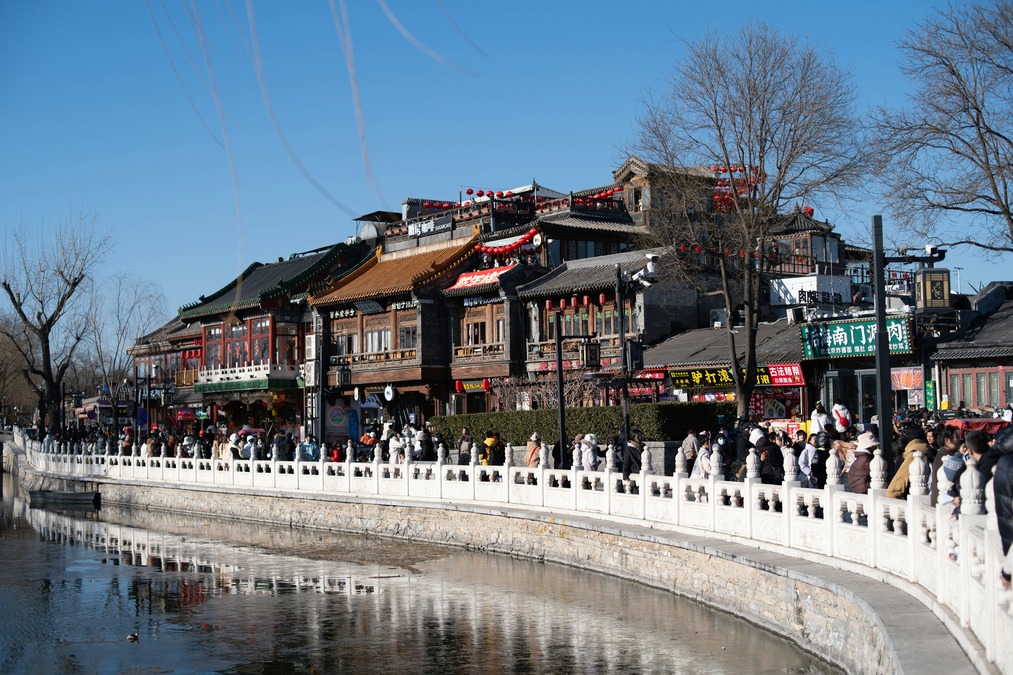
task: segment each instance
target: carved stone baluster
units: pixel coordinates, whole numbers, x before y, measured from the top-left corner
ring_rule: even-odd
[[[887,486],[886,476],[887,472],[886,462],[883,458],[881,448],[877,447],[874,451],[874,456],[870,463],[870,474],[871,480],[870,489],[877,490],[885,490]]]
[[[760,475],[759,469],[760,467],[760,461],[756,451],[755,447],[750,447],[748,456],[746,462],[747,469],[746,474],[746,479],[758,479]]]
[[[923,454],[920,450],[916,450],[909,467],[910,483],[909,494],[915,496],[928,495],[928,482],[929,468]]]

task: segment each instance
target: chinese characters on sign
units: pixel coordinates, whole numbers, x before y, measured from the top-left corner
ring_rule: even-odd
[[[803,324],[800,328],[804,359],[832,358],[876,355],[876,319],[857,319],[852,320]],[[907,317],[892,317],[886,319],[886,330],[888,341],[889,352],[893,354],[910,353],[912,349],[910,326]]]
[[[770,377],[771,384],[775,386],[803,386],[805,383],[800,364],[796,363],[789,363],[787,364],[771,364],[767,366],[767,370]]]
[[[828,291],[810,290],[803,289],[798,291],[798,303],[810,305],[843,305],[843,297],[841,293],[832,293]]]
[[[730,368],[696,368],[698,369],[670,370],[669,375],[673,389],[720,388],[730,388],[735,386]],[[755,386],[769,386],[773,383],[766,367],[757,367]]]

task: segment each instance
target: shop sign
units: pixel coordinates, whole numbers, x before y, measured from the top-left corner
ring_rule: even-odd
[[[805,380],[799,363],[790,363],[788,364],[770,364],[766,367],[770,377],[770,381],[773,386],[805,386]]]
[[[506,266],[470,272],[462,273],[458,278],[454,285],[446,290],[457,290],[478,287],[496,283],[499,276],[515,267],[515,264]]]
[[[186,408],[176,410],[176,420],[181,422],[186,421],[193,421],[195,418],[195,414],[194,409]]]
[[[870,356],[876,354],[876,323],[875,318],[810,323],[799,326],[803,350],[803,358],[808,359],[853,357]],[[911,353],[913,348],[909,320],[905,317],[891,317],[886,319],[886,331],[890,354],[902,354]]]
[[[678,389],[721,388],[734,388],[734,383],[731,368],[698,368],[696,369],[672,370],[668,372],[673,388]],[[767,367],[760,367],[756,368],[756,378],[753,386],[770,386],[772,383]]]
[[[428,234],[449,230],[451,229],[453,220],[451,215],[444,216],[411,222],[408,223],[408,236],[417,237]]]
[[[385,311],[383,307],[375,300],[365,300],[363,301],[353,303],[356,309],[364,315],[370,315],[384,313]]]
[[[767,388],[754,391],[750,399],[749,408],[750,416],[762,419],[785,419],[798,415],[800,411],[800,390],[795,387],[787,387],[783,388]]]

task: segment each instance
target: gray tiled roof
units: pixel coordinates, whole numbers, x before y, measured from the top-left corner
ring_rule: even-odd
[[[615,264],[619,263],[624,271],[634,273],[642,269],[647,263],[646,254],[653,252],[660,255],[660,249],[632,251],[618,254],[568,261],[554,269],[543,277],[533,282],[518,287],[518,297],[523,299],[538,298],[555,295],[614,289],[616,280]]]
[[[969,328],[959,334],[956,339],[940,344],[931,359],[937,361],[964,359],[1003,358],[1013,356],[1013,300],[1007,300],[993,313],[975,320]]]
[[[686,331],[644,350],[644,368],[702,366],[726,366],[730,364],[727,335],[725,328],[707,328]],[[777,322],[760,324],[757,333],[757,365],[777,363],[799,363],[803,355],[798,325],[788,325],[786,321],[782,320]],[[740,358],[744,355],[745,333],[743,327],[736,327],[736,348]]]
[[[788,216],[780,223],[772,228],[771,234],[776,236],[780,235],[810,233],[830,233],[834,228],[827,223],[822,223],[809,216],[805,215],[802,211],[796,211]]]
[[[286,285],[328,258],[334,258],[336,246],[325,251],[312,253],[267,264],[253,263],[233,281],[215,293],[206,297],[202,296],[199,301],[181,309],[180,315],[185,318],[230,311],[259,305],[263,297],[274,291],[282,291]]]
[[[627,211],[624,210],[598,213],[593,211],[573,210],[566,209],[562,211],[539,216],[536,223],[544,223],[550,225],[559,225],[570,228],[578,228],[594,230],[605,230],[623,233],[644,233],[644,228],[635,224]]]

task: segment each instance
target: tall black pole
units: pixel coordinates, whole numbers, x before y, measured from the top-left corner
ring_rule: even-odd
[[[886,321],[886,301],[885,272],[886,258],[883,247],[883,228],[881,215],[874,215],[872,223],[874,244],[874,278],[876,337],[876,354],[875,358],[877,385],[877,409],[880,446],[883,450],[884,459],[891,462],[893,458],[892,443],[892,423],[893,413],[889,345]]]
[[[621,397],[622,403],[622,419],[623,447],[630,441],[629,414],[629,391],[628,386],[629,366],[626,336],[625,303],[625,284],[620,263],[615,263],[616,283],[615,289],[616,299],[616,308],[619,320],[620,374]]]
[[[558,400],[558,424],[560,455],[560,460],[563,466],[567,466],[567,439],[565,427],[565,400],[563,370],[563,347],[562,334],[563,316],[562,311],[557,310],[554,317],[555,325],[556,376]]]

